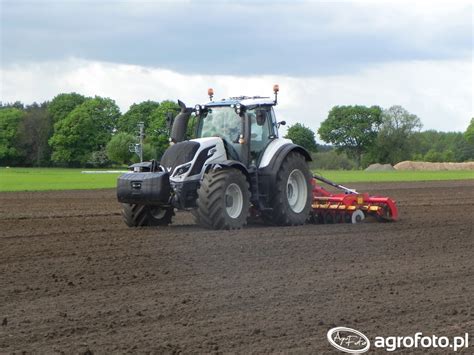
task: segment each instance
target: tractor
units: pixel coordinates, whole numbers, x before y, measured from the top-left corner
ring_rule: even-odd
[[[274,111],[279,89],[278,85],[274,85],[274,98],[254,96],[233,97],[213,102],[213,89],[208,89],[209,103],[190,108],[178,100],[180,111],[171,123],[170,144],[159,162],[154,160],[131,165],[132,172],[120,175],[117,185],[117,198],[123,204],[122,215],[128,227],[155,226],[171,224],[175,209],[191,211],[199,225],[212,229],[239,229],[246,225],[249,216],[260,219],[269,224],[285,226],[312,223],[360,223],[367,217],[375,217],[379,222],[395,221],[399,218],[396,202],[389,197],[368,195],[333,182],[319,175],[312,176],[308,166],[311,156],[304,148],[287,139],[279,137],[278,127],[286,123],[277,121]],[[189,119],[193,113],[197,121],[195,139],[185,140]],[[321,182],[343,192],[335,193],[322,187]]]
[[[279,137],[278,128],[286,122],[277,120],[274,110],[279,90],[278,84],[273,86],[274,97],[247,96],[233,97],[219,101],[213,99],[214,93],[212,89],[208,90],[210,102],[190,108],[179,100],[180,111],[172,122],[169,146],[159,161],[144,162],[131,165],[131,172],[119,176],[117,186],[117,196],[123,207],[122,213],[125,223],[130,227],[167,225],[171,223],[175,209],[191,211],[200,225],[212,229],[239,229],[245,226],[250,215],[261,219],[268,224],[285,226],[303,224],[309,219],[313,198],[312,175],[308,166],[311,157],[307,150],[288,139]],[[194,113],[196,122],[195,139],[185,140],[188,121]]]

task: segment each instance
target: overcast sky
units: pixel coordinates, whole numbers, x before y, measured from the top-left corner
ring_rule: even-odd
[[[124,113],[132,103],[147,100],[181,99],[190,106],[206,101],[207,87],[213,87],[217,98],[240,95],[270,95],[273,83],[279,83],[281,90],[277,115],[291,124],[301,122],[316,130],[333,105],[379,105],[385,108],[395,105],[401,105],[421,118],[425,129],[454,130],[464,131],[473,115],[473,6],[471,1],[235,1],[221,1],[65,0],[1,0],[1,77],[0,100],[4,102],[21,101],[28,103],[50,99],[59,93],[75,91],[87,95],[99,95],[114,98]]]

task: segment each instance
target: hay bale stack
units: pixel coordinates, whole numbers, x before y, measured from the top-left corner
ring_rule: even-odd
[[[391,171],[395,170],[393,166],[389,164],[383,164],[375,163],[377,164],[372,164],[365,169],[365,171]]]
[[[404,161],[395,165],[394,168],[397,170],[406,170],[431,171],[454,170],[474,170],[474,162],[468,162],[458,163],[448,162],[434,163],[430,162],[410,161]]]

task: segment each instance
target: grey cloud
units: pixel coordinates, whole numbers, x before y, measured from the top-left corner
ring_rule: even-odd
[[[401,19],[386,18],[387,26],[372,27],[363,21],[387,14],[378,12],[378,8],[360,8],[349,3],[283,2],[227,2],[207,1],[203,2],[87,1],[15,1],[7,0],[2,3],[1,27],[2,65],[26,61],[58,60],[69,57],[162,67],[186,73],[230,74],[245,75],[258,74],[315,75],[330,75],[356,71],[370,64],[391,61],[462,58],[470,55],[472,35],[470,12],[459,12],[452,22],[433,25],[422,21],[409,23],[412,28],[405,28],[406,23],[393,24]]]

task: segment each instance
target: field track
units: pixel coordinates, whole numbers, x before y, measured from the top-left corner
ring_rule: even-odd
[[[310,225],[280,228],[252,225],[240,231],[209,231],[195,226],[190,213],[177,213],[174,224],[166,228],[129,229],[122,223],[114,190],[0,193],[0,353],[25,352],[101,353],[122,352],[258,352],[335,353],[326,340],[327,329],[337,326],[348,326],[361,331],[369,337],[412,335],[418,332],[440,336],[455,336],[470,332],[470,352],[474,343],[474,180],[403,183],[353,184],[358,190],[389,195],[397,200],[401,217],[398,223],[365,223],[357,225]]]

